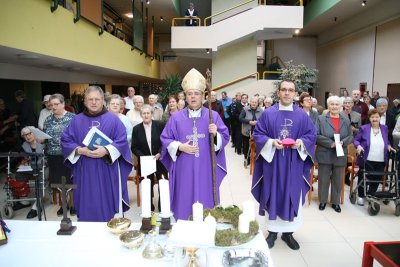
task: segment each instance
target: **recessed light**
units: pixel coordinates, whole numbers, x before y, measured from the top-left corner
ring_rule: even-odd
[[[129,18],[133,18],[133,14],[132,13],[128,13],[124,15]]]
[[[294,33],[297,34],[301,33],[300,32],[299,28],[298,30],[297,28]]]

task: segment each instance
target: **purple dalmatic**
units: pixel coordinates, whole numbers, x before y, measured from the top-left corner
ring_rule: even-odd
[[[293,221],[294,217],[297,217],[299,205],[300,196],[304,204],[305,197],[310,188],[309,182],[310,170],[313,164],[314,150],[316,139],[316,129],[308,115],[296,105],[293,105],[293,111],[279,110],[279,103],[265,110],[257,122],[253,135],[257,149],[256,160],[252,184],[252,193],[256,200],[260,203],[259,210],[259,214],[263,216],[267,210],[270,220],[276,220],[277,216],[286,221]],[[303,140],[306,157],[304,161],[301,158],[297,149],[287,148],[280,150],[276,150],[270,163],[268,162],[259,154],[270,138],[277,139],[291,138],[295,140],[299,139]]]
[[[79,221],[101,221],[106,222],[113,218],[116,213],[120,212],[121,203],[124,211],[129,209],[129,202],[127,186],[127,178],[132,168],[132,161],[131,154],[127,140],[125,127],[118,117],[108,111],[101,115],[93,117],[87,116],[83,113],[76,115],[64,132],[61,138],[61,143],[66,165],[71,168],[73,176],[73,183],[77,185],[77,189],[74,192],[74,203]],[[86,147],[82,142],[91,127],[97,127],[113,141],[107,148],[111,156],[112,162],[106,157],[97,159],[84,156],[73,156],[74,150],[78,147]]]
[[[201,116],[196,118],[190,118],[188,109],[186,108],[178,112],[173,113],[162,133],[161,138],[163,147],[161,157],[162,162],[169,172],[171,206],[175,219],[182,219],[187,220],[192,213],[192,204],[198,201],[203,204],[204,208],[214,208],[212,173],[210,143],[210,137],[208,129],[209,121],[209,110],[203,107],[201,111]],[[224,147],[229,141],[229,134],[228,130],[218,114],[213,111],[212,116],[222,140],[220,150],[216,151],[216,183],[217,201],[219,204],[219,188],[221,183],[227,172],[226,165]],[[199,150],[198,155],[181,152],[174,161],[166,148],[174,141],[185,143],[189,140],[191,140],[190,144],[197,143]]]

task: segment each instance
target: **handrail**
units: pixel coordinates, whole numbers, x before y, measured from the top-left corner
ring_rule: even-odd
[[[266,74],[282,74],[282,71],[270,71],[266,70],[268,71],[263,71],[262,76],[263,80],[264,78],[265,80]]]
[[[183,17],[179,17],[177,18],[173,18],[172,21],[171,25],[172,27],[176,26],[176,25],[175,21],[178,20],[185,20],[185,21],[190,19],[192,20],[196,20],[198,21],[198,25],[196,26],[201,26],[201,19],[199,18],[189,18]]]
[[[58,1],[57,0],[53,0],[51,3],[51,5],[50,9],[52,13],[58,8]]]
[[[258,81],[259,79],[259,73],[257,72],[250,74],[237,79],[233,80],[229,82],[212,88],[211,91],[214,91],[219,90],[226,87],[239,82],[245,80],[249,78],[254,78],[255,75]]]
[[[245,5],[249,3],[254,2],[254,0],[249,0],[247,1],[232,7],[219,12],[210,16],[205,18],[204,21],[204,26],[207,26],[207,20],[212,18],[213,17],[214,17],[227,12],[231,10],[236,9],[238,7]]]
[[[74,23],[77,23],[80,19],[80,0],[77,0],[76,3],[76,13],[74,17]]]
[[[206,26],[207,26],[207,20],[211,19],[211,18],[222,14],[237,8],[241,6],[245,5],[249,3],[254,2],[254,0],[250,0],[246,1],[237,5],[224,10],[210,16],[205,18],[204,21],[203,25]],[[267,5],[266,0],[258,0],[258,5]],[[303,0],[300,0],[296,3],[299,3],[299,6],[303,6]]]

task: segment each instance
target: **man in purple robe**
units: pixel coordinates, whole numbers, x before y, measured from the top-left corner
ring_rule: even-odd
[[[224,147],[229,141],[229,132],[218,113],[212,111],[212,123],[210,123],[209,114],[209,109],[202,107],[202,101],[206,84],[205,78],[197,70],[193,69],[187,73],[182,82],[182,86],[185,92],[189,106],[178,112],[173,113],[163,131],[161,136],[162,146],[161,161],[167,169],[169,173],[171,209],[174,213],[174,218],[187,220],[192,213],[192,204],[198,201],[206,208],[214,208],[214,189],[216,190],[217,202],[219,204],[219,188],[222,181],[227,172],[226,165]],[[216,188],[213,187],[212,174],[212,167],[210,145],[210,134],[212,134],[216,153]]]
[[[269,221],[267,225],[269,234],[266,240],[271,249],[274,245],[278,232],[282,232],[282,238],[292,250],[299,249],[299,245],[292,234],[301,225],[302,207],[306,195],[310,188],[309,182],[310,170],[313,164],[314,148],[316,141],[316,129],[306,112],[293,103],[296,92],[296,84],[292,81],[282,81],[279,85],[277,94],[280,99],[278,103],[265,110],[257,122],[253,136],[256,143],[257,151],[252,186],[252,194],[259,203],[259,214],[264,216],[267,211]]]
[[[77,214],[79,221],[94,221],[105,222],[110,220],[116,215],[122,217],[124,211],[129,209],[129,204],[127,185],[127,178],[132,168],[132,161],[130,149],[126,136],[126,131],[125,127],[118,117],[114,114],[107,111],[104,106],[104,94],[101,88],[97,86],[90,86],[86,89],[84,97],[85,109],[82,113],[76,115],[64,132],[61,138],[61,143],[66,165],[71,168],[73,176],[73,181],[78,187],[74,192],[74,201]],[[82,143],[92,126],[96,127],[113,141],[109,144],[104,146],[94,145],[95,149],[91,150]]]

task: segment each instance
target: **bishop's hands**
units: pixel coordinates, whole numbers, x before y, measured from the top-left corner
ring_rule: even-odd
[[[178,148],[178,150],[185,153],[190,154],[192,155],[197,153],[198,151],[199,153],[199,147],[195,146],[194,146],[190,144],[191,140],[190,140],[185,143],[180,144]]]
[[[216,124],[212,123],[208,125],[209,133],[212,134],[213,134],[214,138],[217,134],[217,128]]]
[[[93,158],[101,158],[109,154],[107,149],[103,146],[94,145],[94,146],[96,149],[92,151],[86,147],[79,147],[77,150],[78,155],[82,155]]]

